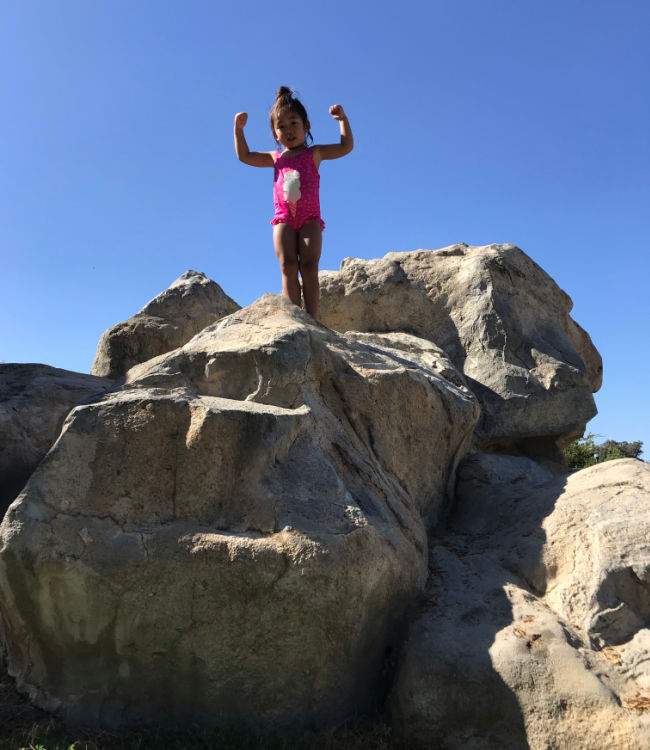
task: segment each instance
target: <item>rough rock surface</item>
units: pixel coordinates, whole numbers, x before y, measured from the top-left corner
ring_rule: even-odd
[[[426,579],[427,541],[423,518],[435,519],[478,418],[478,405],[449,361],[432,345],[408,335],[340,335],[327,330],[281,297],[267,297],[200,332],[182,348],[131,369],[123,389],[71,412],[60,438],[8,512],[0,530],[0,601],[10,673],[38,705],[86,723],[113,725],[161,720],[213,722],[237,718],[270,726],[322,726],[367,710],[382,697],[386,654],[398,641],[403,613]]]
[[[96,395],[106,391],[114,384],[111,380],[37,364],[0,364],[0,519],[25,484],[30,475],[58,437],[65,417],[74,406]]]
[[[603,463],[565,478],[553,475],[526,458],[472,454],[459,466],[458,503],[445,529],[431,545],[429,586],[419,615],[414,620],[403,650],[391,702],[395,720],[415,747],[556,750],[571,749],[646,750],[650,745],[650,613],[648,507],[650,496],[650,466],[634,459]]]
[[[543,546],[542,564],[546,574],[544,583],[547,601],[557,613],[585,634],[594,645],[617,647],[630,641],[641,629],[650,627],[650,465],[634,459],[625,459],[606,463],[575,474],[569,479],[566,492],[560,496],[552,512],[544,521],[543,528],[549,541]],[[650,661],[647,665],[646,686],[650,690]]]
[[[321,321],[335,331],[404,331],[434,342],[445,350],[457,369],[461,370],[481,404],[482,416],[476,432],[476,445],[480,450],[560,458],[560,450],[584,431],[585,423],[597,413],[591,393],[600,386],[603,364],[587,333],[570,319],[571,300],[554,281],[521,250],[511,245],[468,246],[456,245],[436,251],[422,250],[387,254],[384,258],[369,260],[345,258],[339,272],[321,271]]]
[[[220,286],[202,273],[188,270],[166,290],[152,300],[139,312],[127,320],[117,324],[106,331],[100,339],[91,374],[116,378],[123,376],[130,367],[172,350],[183,345],[202,329],[237,310],[241,307],[224,293]]]

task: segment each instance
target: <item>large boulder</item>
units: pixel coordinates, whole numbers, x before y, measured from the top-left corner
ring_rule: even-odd
[[[239,305],[226,295],[220,286],[202,274],[189,269],[167,289],[152,300],[136,314],[128,319],[111,327],[100,338],[95,359],[91,369],[91,374],[113,378],[122,377],[130,367],[183,345],[202,329],[239,309]]]
[[[182,348],[130,369],[123,389],[71,412],[60,438],[7,514],[0,530],[0,600],[9,672],[38,705],[84,723],[114,725],[164,720],[209,723],[238,719],[268,726],[325,726],[370,709],[382,700],[390,651],[397,646],[405,611],[426,580],[427,542],[424,518],[432,522],[442,508],[478,417],[478,405],[449,361],[431,343],[406,335],[339,335],[323,327],[283,298],[269,296],[200,332]]]
[[[378,260],[344,259],[339,272],[321,271],[321,322],[337,331],[403,331],[434,342],[446,351],[454,365],[462,371],[481,405],[482,416],[476,431],[476,445],[479,450],[540,456],[561,460],[561,449],[583,432],[585,425],[596,413],[592,392],[600,387],[603,364],[587,333],[569,318],[572,302],[550,277],[521,250],[512,245],[469,246],[461,244],[435,251],[393,252]]]
[[[514,750],[591,750],[605,746],[610,750],[646,750],[650,745],[650,605],[648,538],[648,502],[650,498],[650,466],[634,459],[610,462],[564,477],[552,474],[526,458],[473,454],[459,466],[458,503],[446,527],[431,544],[429,581],[422,609],[414,619],[402,651],[391,702],[395,722],[414,747],[427,747]]]
[[[0,520],[31,474],[58,437],[65,418],[74,406],[96,395],[106,392],[114,384],[111,380],[56,368],[40,364],[0,364]]]

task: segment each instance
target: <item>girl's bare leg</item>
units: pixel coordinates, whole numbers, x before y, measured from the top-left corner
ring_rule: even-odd
[[[274,225],[273,234],[275,251],[279,261],[282,275],[282,294],[296,305],[301,306],[301,289],[298,277],[299,266],[298,253],[298,236],[296,231],[287,224],[282,223]]]
[[[306,310],[313,318],[317,319],[319,307],[320,294],[318,274],[318,268],[322,246],[322,232],[320,223],[311,220],[303,226],[298,235],[297,248],[302,287]]]

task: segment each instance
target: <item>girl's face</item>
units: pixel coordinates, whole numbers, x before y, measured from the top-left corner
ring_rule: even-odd
[[[290,109],[287,109],[281,112],[275,123],[274,130],[276,139],[284,148],[289,149],[297,148],[305,144],[307,132],[310,128],[309,122],[304,122],[298,113]]]

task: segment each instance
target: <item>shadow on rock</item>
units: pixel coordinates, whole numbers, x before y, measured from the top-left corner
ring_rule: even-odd
[[[33,472],[55,442],[61,431],[65,418],[76,405],[87,402],[109,390],[114,385],[112,380],[38,364],[0,364],[0,521],[10,505],[20,492]]]
[[[630,709],[641,704],[625,696],[641,694],[646,676],[640,673],[642,645],[639,630],[630,645],[629,665],[626,670],[623,656],[613,658],[611,649],[595,647],[580,620],[597,622],[588,607],[598,607],[598,591],[611,576],[604,571],[591,582],[580,566],[580,552],[572,547],[576,543],[595,559],[588,542],[589,516],[576,511],[572,520],[568,508],[580,507],[585,481],[598,482],[593,472],[585,477],[555,475],[527,458],[472,453],[459,465],[456,508],[431,543],[429,580],[425,599],[412,625],[404,647],[391,699],[394,719],[415,747],[431,747],[436,741],[441,748],[500,750],[601,747],[605,735],[611,748],[643,748],[648,735],[648,718]],[[628,476],[633,498],[640,481]],[[558,515],[566,529],[563,537],[556,530]],[[631,608],[638,598],[638,590],[629,596]],[[634,557],[627,545],[620,557]],[[616,611],[627,605],[620,601]]]
[[[424,601],[407,639],[392,698],[392,709],[404,733],[423,746],[436,741],[444,748],[480,747],[519,750],[529,747],[524,720],[518,699],[497,668],[493,651],[501,635],[523,658],[539,647],[528,635],[529,623],[520,624],[515,621],[513,597],[525,608],[536,600],[528,588],[539,585],[536,574],[527,582],[507,568],[508,563],[501,551],[493,548],[492,534],[513,522],[511,504],[502,503],[503,485],[507,484],[514,506],[526,519],[527,533],[520,535],[518,548],[502,545],[506,556],[513,556],[512,562],[538,560],[545,538],[542,523],[563,486],[564,478],[555,476],[527,459],[474,454],[463,461],[459,468],[456,506],[446,524],[438,528],[430,549],[430,576]],[[547,484],[542,502],[527,504],[532,486],[541,487]],[[533,608],[529,607],[522,619],[533,618]]]

